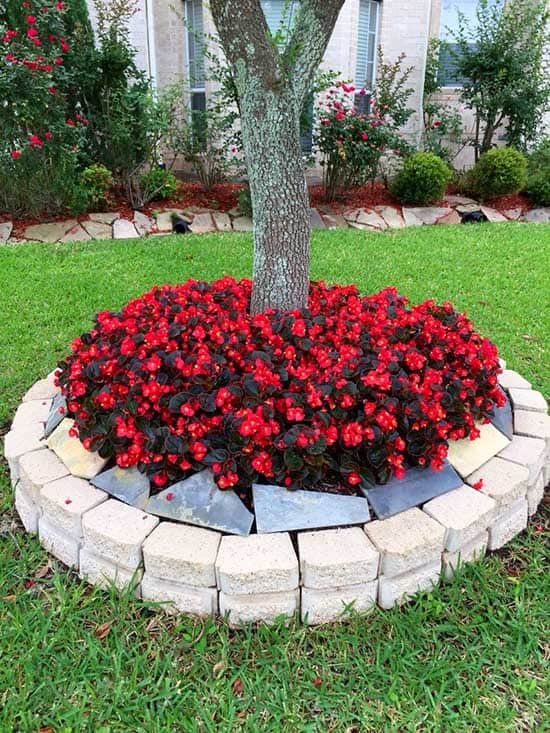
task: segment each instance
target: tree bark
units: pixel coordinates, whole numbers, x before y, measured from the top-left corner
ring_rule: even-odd
[[[278,50],[273,43],[259,0],[211,0],[211,10],[224,52],[231,68],[239,98],[243,143],[249,178],[254,219],[254,258],[251,312],[256,313],[271,308],[286,310],[306,308],[309,288],[309,262],[310,222],[308,194],[300,143],[299,123],[301,110],[315,73],[320,63],[344,0],[301,0],[295,25],[284,49]]]

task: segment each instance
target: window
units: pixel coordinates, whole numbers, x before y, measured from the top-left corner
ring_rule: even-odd
[[[261,5],[272,37],[279,31],[288,32],[292,26],[299,1],[300,0],[262,0]]]
[[[374,87],[377,41],[379,5],[378,0],[360,0],[359,5],[357,48],[355,80],[356,86],[370,90]],[[367,95],[358,96],[357,102],[360,99],[366,100]]]
[[[187,34],[188,62],[188,70],[190,86],[190,99],[194,131],[198,140],[204,137],[204,129],[205,119],[203,114],[206,109],[205,76],[204,29],[202,0],[186,0],[185,6]]]
[[[440,39],[445,42],[440,51],[439,66],[439,85],[444,86],[462,86],[465,80],[457,75],[453,54],[457,52],[458,46],[454,41],[454,32],[458,31],[459,19],[459,14],[465,17],[468,27],[475,27],[478,0],[442,0],[441,9]]]

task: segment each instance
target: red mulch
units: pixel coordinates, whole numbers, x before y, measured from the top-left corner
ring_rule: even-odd
[[[518,194],[510,194],[497,197],[490,199],[486,202],[487,205],[501,212],[506,210],[518,208],[524,211],[526,211],[532,208],[532,204],[526,195],[520,193]]]
[[[244,187],[240,184],[234,183],[222,183],[214,185],[209,191],[204,190],[200,183],[192,182],[184,182],[180,184],[178,195],[173,199],[151,202],[144,207],[143,211],[148,214],[160,208],[170,208],[183,209],[191,207],[196,207],[226,212],[238,205],[238,192]]]
[[[143,208],[144,213],[151,215],[157,209],[181,209],[196,207],[226,212],[238,205],[238,192],[243,188],[242,184],[232,183],[223,183],[215,185],[211,190],[207,191],[198,182],[181,182],[179,188],[178,195],[172,199],[151,202]],[[338,213],[355,208],[368,208],[381,205],[399,207],[399,203],[390,193],[381,182],[376,182],[342,192],[330,205],[325,200],[323,187],[319,185],[310,187],[310,201],[312,206],[324,212],[332,211]],[[517,208],[526,211],[533,207],[528,198],[522,194],[511,194],[487,200],[486,204],[499,211]],[[88,219],[87,213],[75,217],[65,214],[43,218],[30,217],[14,221],[13,237],[23,238],[25,229],[29,226],[47,221],[62,221],[72,217],[81,222]],[[133,219],[133,209],[121,194],[111,196],[105,209],[119,212],[122,218]],[[0,222],[8,221],[12,218],[8,215],[0,214]],[[447,190],[448,195],[457,193],[455,187],[450,185]],[[444,200],[433,205],[448,206]]]
[[[379,205],[388,205],[398,207],[400,206],[399,202],[394,198],[381,182],[375,182],[340,193],[334,201],[328,204],[325,199],[323,186],[319,185],[310,187],[310,202],[313,207],[322,209],[329,208],[334,211],[340,213],[345,210],[356,208],[367,208]]]

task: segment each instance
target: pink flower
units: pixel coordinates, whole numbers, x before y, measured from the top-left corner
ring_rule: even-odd
[[[10,154],[11,158],[15,160],[21,157],[21,151],[17,150],[12,150]]]
[[[30,136],[29,134],[29,144],[31,148],[36,147],[41,147],[43,146],[43,142],[40,137],[35,134],[31,134]]]

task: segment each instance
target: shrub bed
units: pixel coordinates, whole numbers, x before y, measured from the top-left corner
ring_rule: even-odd
[[[126,305],[119,313],[99,312],[94,329],[73,341],[72,352],[60,365],[58,382],[68,399],[69,414],[75,419],[75,430],[86,447],[126,467],[137,465],[151,477],[155,488],[210,466],[220,488],[247,487],[254,481],[277,483],[291,488],[314,487],[321,482],[356,486],[385,481],[392,475],[403,476],[407,465],[429,465],[440,468],[447,453],[447,440],[478,436],[475,420],[487,420],[491,409],[505,399],[496,382],[499,370],[496,346],[475,332],[470,321],[448,302],[438,306],[430,300],[412,307],[392,287],[362,298],[354,286],[311,285],[308,311],[248,313],[252,282],[225,277],[212,283],[189,281],[181,285],[157,287]]]

